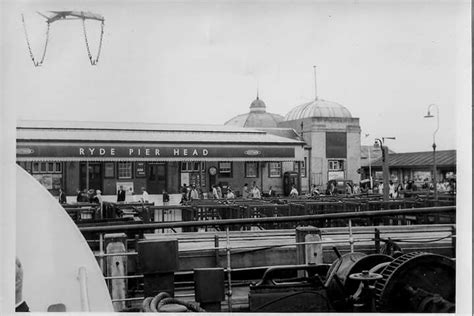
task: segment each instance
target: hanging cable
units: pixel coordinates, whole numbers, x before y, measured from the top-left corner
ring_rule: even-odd
[[[86,19],[83,15],[82,20],[83,26],[83,30],[88,57],[90,61],[91,65],[96,65],[98,61],[100,56],[103,39],[104,30],[104,26],[105,24],[103,19],[101,22],[101,31],[97,56],[94,59],[91,53],[90,47],[88,39],[86,27],[86,23],[85,22]]]
[[[24,18],[24,14],[22,14],[22,22],[26,40],[30,56],[31,59],[35,67],[41,66],[43,64],[45,57],[49,40],[50,23],[46,21],[47,25],[46,34],[46,38],[41,59],[37,62],[36,60],[33,53],[29,39],[25,20]]]

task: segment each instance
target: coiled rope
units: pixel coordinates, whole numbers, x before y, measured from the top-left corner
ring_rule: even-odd
[[[146,297],[142,303],[142,308],[144,312],[159,312],[162,307],[169,304],[175,304],[184,306],[188,311],[193,312],[207,312],[196,304],[198,303],[190,302],[186,302],[172,297],[166,292],[162,292],[154,297]]]

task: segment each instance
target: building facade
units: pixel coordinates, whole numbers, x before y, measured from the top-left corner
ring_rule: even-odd
[[[353,118],[348,109],[337,103],[317,98],[313,101],[295,107],[281,120],[274,120],[275,114],[265,112],[267,106],[258,106],[259,116],[255,116],[257,107],[254,106],[257,101],[264,102],[257,98],[250,106],[250,112],[235,117],[228,121],[225,125],[236,125],[240,127],[246,127],[259,128],[272,133],[271,129],[264,126],[277,127],[281,130],[274,129],[275,133],[285,130],[293,130],[300,140],[306,143],[303,162],[294,166],[294,170],[300,173],[302,190],[308,192],[312,183],[320,187],[325,187],[329,180],[342,179],[348,179],[356,182],[360,181],[361,150],[359,118]],[[255,124],[256,120],[260,123]]]
[[[17,162],[55,195],[61,186],[68,196],[75,195],[78,190],[89,189],[101,190],[104,195],[115,195],[119,186],[136,193],[143,187],[151,194],[161,194],[164,189],[169,193],[178,193],[180,186],[194,184],[204,193],[208,193],[212,185],[219,184],[223,187],[230,187],[239,192],[245,183],[251,185],[254,181],[264,192],[271,186],[278,192],[283,192],[283,173],[293,169],[294,164],[304,160],[304,142],[278,136],[262,131],[225,126],[207,125],[189,125],[81,122],[21,121],[17,125]]]

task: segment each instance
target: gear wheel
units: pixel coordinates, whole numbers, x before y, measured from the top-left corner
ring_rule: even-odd
[[[406,286],[416,289],[421,289],[434,295],[436,294],[450,302],[455,302],[455,264],[450,258],[439,255],[421,252],[414,252],[400,256],[390,263],[382,272],[382,279],[375,282],[375,290],[376,306],[377,312],[388,312],[392,313],[413,312],[417,312],[418,306],[414,306],[408,302],[413,301],[410,292],[406,290]]]

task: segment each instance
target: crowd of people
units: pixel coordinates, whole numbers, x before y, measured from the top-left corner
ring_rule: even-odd
[[[195,184],[189,185],[183,184],[180,189],[181,197],[181,204],[185,203],[189,201],[204,199],[212,199],[216,200],[223,199],[234,199],[238,197],[245,199],[260,199],[263,197],[275,197],[276,193],[270,185],[268,193],[263,193],[260,187],[254,181],[250,187],[248,183],[244,184],[241,191],[239,192],[234,191],[230,186],[225,186],[220,184],[212,185],[209,192],[204,192],[200,189],[196,188]]]
[[[209,192],[204,192],[194,184],[190,185],[183,184],[180,188],[181,198],[181,204],[190,201],[204,199],[234,199],[238,197],[245,199],[260,199],[263,197],[277,197],[278,195],[271,185],[267,192],[263,192],[261,188],[254,181],[250,187],[248,183],[244,184],[240,192],[236,192],[229,186],[224,186],[220,184],[212,185]],[[309,197],[315,197],[323,194],[327,196],[342,194],[348,195],[369,194],[383,194],[383,182],[375,182],[371,188],[369,180],[364,180],[359,183],[345,182],[344,184],[345,188],[337,187],[337,180],[328,181],[325,191],[313,184],[306,196]],[[389,182],[389,197],[394,199],[399,198],[404,198],[406,192],[412,192],[420,190],[433,190],[433,184],[426,180],[419,188],[412,179],[401,182],[395,184],[391,179]],[[138,203],[146,203],[150,202],[150,197],[144,186],[141,189],[141,195],[137,195],[131,188],[124,190],[123,186],[120,186],[117,192],[117,202]],[[81,202],[101,204],[104,203],[101,190],[88,189],[82,190],[77,190],[76,202]],[[456,183],[454,179],[438,181],[437,186],[438,192],[454,193],[456,190]],[[292,185],[289,195],[290,198],[297,198],[300,194],[295,185]],[[65,193],[60,187],[59,192],[59,202],[63,204],[67,203]],[[170,199],[169,194],[164,190],[162,192],[163,204],[168,206]]]

